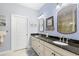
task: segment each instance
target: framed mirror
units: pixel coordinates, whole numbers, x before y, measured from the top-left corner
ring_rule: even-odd
[[[46,31],[53,31],[54,29],[54,17],[52,16],[46,19]]]
[[[77,5],[75,4],[72,4],[65,6],[58,12],[57,19],[57,31],[61,33],[66,34],[75,33],[77,30],[77,22],[76,24],[77,18]]]
[[[42,18],[40,19],[39,20],[39,31],[42,32],[44,31],[44,19]]]

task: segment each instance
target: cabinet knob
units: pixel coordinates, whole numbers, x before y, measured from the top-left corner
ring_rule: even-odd
[[[55,54],[54,55],[55,57]]]
[[[55,56],[55,54],[53,52],[52,54]]]

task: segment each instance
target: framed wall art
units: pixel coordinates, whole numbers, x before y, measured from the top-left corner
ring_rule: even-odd
[[[53,31],[54,29],[54,17],[52,16],[46,19],[46,31]]]
[[[76,4],[73,4],[65,6],[58,12],[57,19],[57,28],[58,32],[65,34],[68,34],[76,32],[77,30],[76,31],[77,26],[76,23],[77,17],[76,13],[77,15],[77,8]]]
[[[0,15],[0,31],[5,31],[6,29],[6,17],[4,15]]]

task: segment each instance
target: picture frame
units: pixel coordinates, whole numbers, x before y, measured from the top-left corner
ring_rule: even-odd
[[[59,11],[57,17],[57,30],[59,33],[66,34],[71,34],[76,32],[77,30],[77,22],[76,24],[77,20],[77,8],[76,4],[72,4],[67,6],[66,6]]]
[[[6,16],[4,15],[0,15],[0,31],[5,31],[6,29]]]
[[[46,19],[46,31],[53,31],[54,29],[54,17],[52,16]]]

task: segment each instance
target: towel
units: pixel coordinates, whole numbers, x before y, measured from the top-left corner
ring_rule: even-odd
[[[4,41],[4,40],[6,33],[5,31],[0,31],[0,46]]]

